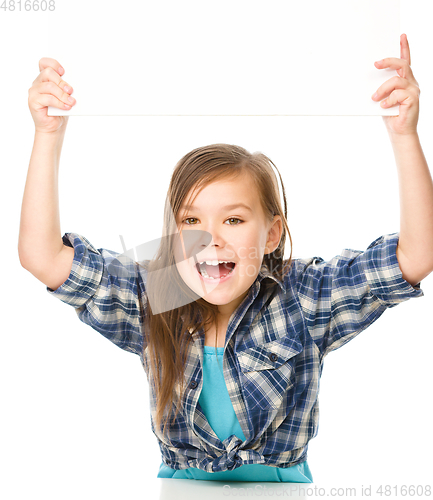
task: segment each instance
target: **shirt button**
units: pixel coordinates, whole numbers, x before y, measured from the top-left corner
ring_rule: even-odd
[[[269,356],[270,360],[274,362],[278,359],[278,357],[275,353],[271,353]]]
[[[197,387],[198,383],[194,380],[192,380],[189,385],[191,387],[189,388],[195,389]]]

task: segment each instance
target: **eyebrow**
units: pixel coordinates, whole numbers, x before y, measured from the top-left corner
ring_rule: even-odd
[[[236,208],[243,208],[250,211],[250,212],[254,212],[253,211],[248,205],[241,203],[234,203],[236,204],[229,205],[222,207],[221,206],[221,210],[232,210]],[[184,205],[180,207],[180,210],[193,211],[199,211],[199,209],[198,209],[192,205]]]

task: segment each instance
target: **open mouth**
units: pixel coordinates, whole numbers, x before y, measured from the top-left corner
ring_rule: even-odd
[[[224,278],[233,272],[236,264],[233,262],[227,262],[223,263],[219,263],[216,265],[212,265],[204,263],[201,264],[199,263],[196,264],[196,268],[203,278],[210,279],[220,279]]]

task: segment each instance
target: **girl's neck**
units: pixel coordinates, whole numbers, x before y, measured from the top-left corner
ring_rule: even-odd
[[[218,323],[227,323],[228,325],[230,319],[233,314],[243,301],[247,295],[249,290],[247,289],[243,294],[231,302],[227,304],[218,306]]]

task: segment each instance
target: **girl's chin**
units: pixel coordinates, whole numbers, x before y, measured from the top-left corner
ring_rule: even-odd
[[[212,303],[216,301],[220,302],[224,300],[226,296],[232,296],[234,291],[232,287],[228,290],[219,285],[205,285],[195,282],[191,283],[185,282],[197,295]]]
[[[187,286],[195,293],[200,297],[212,304],[217,305],[223,305],[229,303],[232,299],[234,291],[234,288],[232,287],[227,288],[220,284],[211,284],[200,282],[196,280],[195,281],[190,278],[186,279],[182,277]]]
[[[232,301],[229,299],[226,300],[222,299],[215,299],[217,298],[211,299],[210,297],[206,296],[202,297],[200,297],[208,303],[214,305],[219,306],[223,306],[227,305]]]

